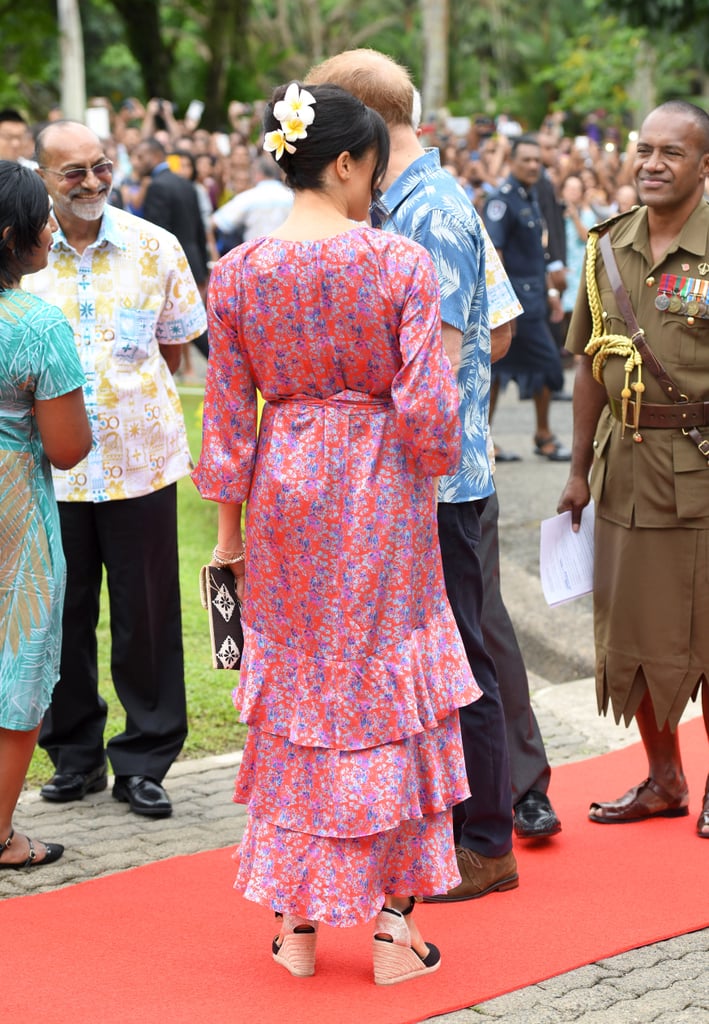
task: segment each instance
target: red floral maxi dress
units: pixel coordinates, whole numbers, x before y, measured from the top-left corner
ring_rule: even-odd
[[[469,795],[456,710],[479,697],[445,593],[437,534],[433,476],[457,469],[460,439],[457,390],[441,343],[437,279],[426,250],[407,239],[361,226],[334,237],[303,243],[266,237],[245,243],[219,261],[210,281],[210,344],[201,457],[193,478],[203,497],[219,502],[247,503],[246,533],[245,647],[235,704],[250,729],[233,799],[248,806],[247,826],[239,850],[236,889],[266,907],[334,925],[350,926],[373,918],[387,893],[424,895],[447,891],[458,882],[449,808]],[[257,439],[256,388],[266,402]]]

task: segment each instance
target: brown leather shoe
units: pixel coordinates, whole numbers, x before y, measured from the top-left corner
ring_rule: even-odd
[[[504,891],[518,887],[519,883],[516,860],[512,851],[500,857],[487,857],[463,846],[456,846],[456,853],[458,868],[461,875],[461,883],[443,895],[423,896],[423,901],[429,903],[458,902],[479,898],[491,892]]]

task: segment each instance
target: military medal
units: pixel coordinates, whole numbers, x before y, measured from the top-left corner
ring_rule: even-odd
[[[700,280],[697,282],[698,286],[697,296],[698,294],[698,307],[697,314],[701,317],[706,317],[709,310],[706,303],[707,294],[709,291],[709,281],[705,280]]]
[[[670,305],[670,295],[667,293],[672,290],[669,284],[669,274],[663,274],[660,284],[658,288],[658,293],[654,301],[655,306],[658,311],[664,311],[668,309]]]
[[[691,318],[698,316],[705,317],[709,316],[709,281],[685,276],[680,276],[666,273],[662,275],[654,302],[655,307],[659,312],[667,311]],[[709,272],[709,263],[706,268]]]
[[[687,310],[688,289],[691,279],[670,274],[663,275],[660,287],[660,291],[664,292],[670,296],[669,301],[668,308],[671,313],[685,314]]]

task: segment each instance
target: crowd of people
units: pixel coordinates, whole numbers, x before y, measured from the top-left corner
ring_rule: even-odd
[[[126,100],[116,112],[106,99],[93,98],[91,108],[106,111],[107,134],[101,136],[108,158],[114,162],[113,201],[133,213],[141,213],[142,200],[149,181],[143,168],[132,158],[141,141],[153,137],[164,147],[171,169],[196,183],[205,222],[233,197],[255,186],[259,174],[274,175],[268,164],[262,164],[258,143],[264,102],[248,105],[237,102],[230,104],[228,131],[208,131],[186,117],[178,120],[169,101],[154,99],[144,105],[136,99]],[[527,125],[524,132],[534,132],[540,144],[543,165],[558,197],[562,197],[568,177],[580,179],[580,194],[564,201],[568,209],[578,206],[591,209],[599,222],[616,212],[628,209],[637,201],[632,169],[637,133],[630,133],[624,148],[610,129],[606,139],[591,135],[564,135],[564,120],[553,114],[541,126]],[[503,117],[472,116],[466,135],[455,135],[456,123],[417,124],[423,146],[438,148],[442,166],[456,178],[481,214],[490,195],[503,184],[510,171],[514,139],[523,132],[519,124]],[[30,124],[17,110],[0,111],[0,155],[5,159],[18,159],[32,165],[35,136],[42,124]],[[242,224],[234,228],[217,228],[215,248],[210,248],[210,256],[221,255],[244,237]],[[57,120],[62,114],[55,107],[47,120]]]
[[[234,797],[249,807],[234,887],[277,916],[271,957],[296,978],[315,973],[318,928],[373,921],[373,980],[387,986],[437,971],[442,955],[417,929],[415,903],[468,901],[520,885],[512,840],[550,840],[563,827],[547,795],[551,773],[532,708],[524,662],[501,594],[495,462],[520,458],[495,449],[489,428],[499,390],[511,379],[536,406],[535,455],[571,465],[559,510],[570,510],[576,529],[593,490],[598,552],[594,598],[599,709],[639,721],[650,776],[616,801],[592,803],[589,818],[603,824],[688,815],[688,795],[675,731],[684,708],[700,692],[709,731],[707,541],[709,386],[703,346],[709,281],[709,116],[689,103],[668,103],[651,113],[624,153],[593,133],[570,140],[554,115],[533,134],[506,118],[474,117],[464,138],[420,122],[420,97],[406,69],[376,50],[352,50],[330,57],[253,109],[232,103],[230,133],[208,133],[163,100],[126,101],[116,113],[100,102],[105,131],[55,115],[34,134],[16,111],[0,111],[0,478],[5,494],[0,521],[0,868],[35,868],[58,860],[63,847],[15,834],[12,816],[36,741],[48,751],[56,771],[40,792],[45,800],[66,804],[106,788],[111,762],[114,798],[147,818],[173,813],[162,779],[182,748],[187,726],[178,569],[176,481],[190,473],[202,496],[219,507],[212,564],[234,573],[245,646],[234,701],[249,730]],[[207,356],[202,454],[193,469],[174,377],[194,341]],[[112,680],[126,715],[123,732],[105,739],[106,706],[98,691],[96,629],[103,572],[109,584]],[[565,447],[549,423],[554,397],[563,397],[562,348],[566,341],[575,370],[573,444]],[[672,616],[651,585],[654,572],[671,591]],[[696,834],[709,839],[709,794],[705,794]]]

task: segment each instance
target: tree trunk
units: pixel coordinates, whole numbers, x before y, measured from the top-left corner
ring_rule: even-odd
[[[147,96],[151,98],[163,98],[170,99],[172,94],[171,75],[174,62],[174,55],[172,49],[166,45],[161,31],[160,18],[160,0],[110,0],[124,23],[128,47],[139,64]]]
[[[219,128],[228,99],[226,95],[228,67],[232,53],[243,52],[243,48],[234,47],[234,39],[245,37],[250,4],[249,0],[212,0],[204,33],[204,40],[210,55],[206,72],[204,96],[205,109],[202,121],[203,126],[212,131]]]
[[[647,115],[657,104],[655,82],[655,73],[656,55],[653,46],[646,40],[642,40],[638,47],[634,63],[633,78],[629,86],[628,91],[636,117],[636,128],[640,125]]]
[[[447,104],[448,94],[448,43],[449,9],[448,0],[421,0],[422,21],[424,48],[424,63],[422,97],[423,117],[427,119]]]
[[[78,0],[58,0],[57,9],[60,38],[61,75],[60,98],[61,108],[65,117],[82,122],[85,118],[86,102],[85,67],[82,28]]]

